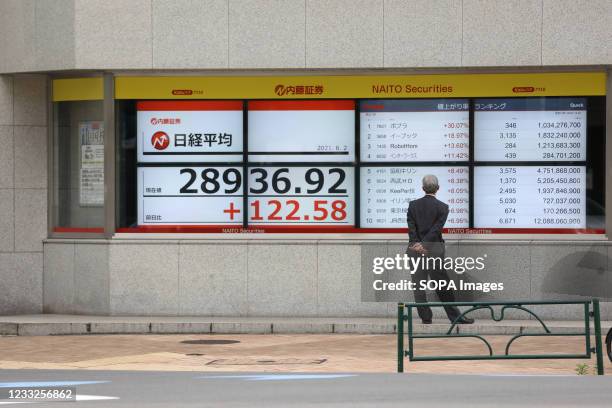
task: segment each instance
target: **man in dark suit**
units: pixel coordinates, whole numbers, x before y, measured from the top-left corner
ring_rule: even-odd
[[[425,193],[424,197],[410,202],[407,215],[407,220],[409,231],[409,238],[408,255],[415,257],[422,257],[425,263],[428,259],[432,262],[427,262],[428,267],[422,267],[417,268],[412,278],[416,285],[414,296],[417,303],[427,303],[426,292],[420,286],[422,281],[426,283],[429,279],[440,282],[448,282],[449,278],[443,266],[445,254],[444,241],[442,237],[442,231],[449,213],[448,205],[438,200],[435,195],[439,189],[439,185],[437,177],[433,175],[426,175],[422,181],[422,187]],[[432,323],[432,312],[430,307],[422,306],[416,308],[423,323],[428,324]],[[455,298],[453,290],[439,289],[435,291],[442,302],[454,302]],[[452,323],[461,314],[457,306],[445,306],[444,308],[449,319]],[[456,323],[465,324],[470,324],[474,322],[471,318],[463,317]],[[436,263],[432,258],[439,258]]]

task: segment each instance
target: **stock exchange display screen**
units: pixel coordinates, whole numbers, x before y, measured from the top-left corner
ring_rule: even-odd
[[[247,106],[248,116],[248,151],[243,150],[243,102],[230,101],[201,104],[190,102],[140,103],[138,112],[139,158],[143,163],[138,172],[138,225],[188,225],[311,226],[355,227],[355,170],[353,166],[326,164],[330,162],[353,163],[355,156],[355,102],[351,100],[331,101],[250,101]],[[243,162],[242,166],[221,166],[218,161],[237,161]],[[159,123],[156,118],[174,117],[174,124]],[[150,110],[168,105],[175,107],[172,112]],[[169,138],[163,143],[154,138],[161,132]],[[165,162],[164,167],[155,167],[148,162]],[[210,134],[219,135],[210,141]]]
[[[433,173],[441,183],[437,197],[450,206],[445,228],[452,230],[487,230],[491,232],[522,232],[603,233],[603,207],[605,132],[605,97],[526,97],[514,98],[311,100],[195,101],[140,101],[135,104],[135,132],[137,197],[137,226],[229,226],[292,231],[296,227],[325,232],[406,232],[406,212],[410,201],[422,197],[422,177]]]
[[[475,160],[484,161],[586,161],[587,129],[586,98],[558,98],[552,99],[536,98],[532,99],[476,99],[474,103],[475,107],[474,121],[475,125]]]

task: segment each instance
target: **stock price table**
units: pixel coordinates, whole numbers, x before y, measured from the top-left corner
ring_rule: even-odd
[[[484,166],[475,168],[474,193],[474,217],[475,227],[508,228],[585,228],[586,224],[585,204],[586,172],[585,166]]]
[[[436,197],[449,205],[449,214],[445,228],[464,228],[469,226],[469,171],[467,167],[363,167],[361,171],[361,188],[360,192],[361,212],[360,222],[362,228],[407,228],[406,212],[410,201],[420,198],[424,195],[421,185],[423,176],[431,173],[437,177],[442,187]]]
[[[475,160],[481,161],[586,161],[586,98],[555,98],[549,99],[535,98],[533,99],[480,99],[475,101]]]
[[[469,105],[466,99],[432,99],[430,100],[365,100],[360,103],[360,127],[361,161],[389,162],[457,161],[466,161],[469,157]]]

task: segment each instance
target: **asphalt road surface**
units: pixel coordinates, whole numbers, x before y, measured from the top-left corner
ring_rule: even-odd
[[[41,387],[74,386],[77,392],[77,402],[53,402],[35,403],[36,407],[181,407],[302,407],[321,406],[344,407],[535,407],[612,407],[612,376],[579,376],[471,375],[328,373],[221,373],[61,370],[0,370],[0,389],[4,390],[25,387]],[[16,403],[4,399],[0,404],[9,406]],[[28,406],[27,402],[18,406]]]

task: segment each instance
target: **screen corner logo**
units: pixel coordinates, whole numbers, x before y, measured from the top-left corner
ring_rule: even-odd
[[[151,139],[151,143],[153,147],[157,150],[164,150],[168,147],[170,143],[170,139],[168,135],[164,132],[160,131],[154,133]]]
[[[528,93],[541,92],[545,92],[547,88],[542,87],[522,86],[520,87],[513,87],[512,89],[513,93]]]
[[[283,85],[279,85],[281,84],[277,85],[276,84],[275,90],[275,94],[279,96],[282,96],[286,94],[287,92],[286,87]]]
[[[193,95],[194,91],[190,89],[173,89],[172,91],[172,95],[186,96],[187,95]]]
[[[310,85],[289,85],[277,84],[274,89],[274,93],[278,96],[293,95],[322,95],[324,92],[324,86],[320,84]]]

